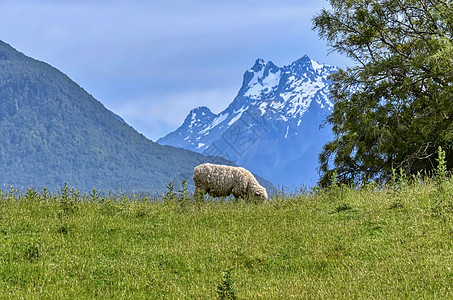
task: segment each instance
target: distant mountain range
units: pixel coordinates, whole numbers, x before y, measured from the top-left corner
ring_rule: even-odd
[[[24,188],[28,187],[56,189],[67,183],[72,187],[87,191],[95,188],[99,190],[147,191],[154,192],[163,191],[170,180],[177,185],[185,178],[191,182],[193,168],[200,163],[209,162],[228,164],[233,163],[222,158],[207,156],[182,149],[160,145],[147,139],[110,111],[64,74],[49,65],[26,56],[0,40],[0,188],[4,190],[11,185],[17,188]]]
[[[243,75],[243,84],[234,100],[225,110],[218,114],[214,114],[206,107],[199,107],[192,110],[178,129],[157,141],[163,145],[169,145],[191,150],[208,155],[216,155],[221,156],[249,169],[276,184],[288,187],[311,186],[316,184],[318,177],[317,169],[318,157],[323,145],[333,137],[330,126],[321,127],[333,106],[329,99],[329,75],[337,71],[336,67],[318,63],[305,55],[288,66],[280,67],[260,59]]]

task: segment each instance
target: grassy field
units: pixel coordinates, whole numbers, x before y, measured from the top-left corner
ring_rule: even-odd
[[[3,191],[0,202],[0,298],[47,299],[78,299],[91,298],[126,299],[281,299],[453,299],[453,183],[446,181],[440,186],[434,183],[396,184],[393,188],[379,189],[372,185],[357,189],[342,186],[305,195],[275,197],[266,203],[203,202],[157,201],[120,196],[110,196],[105,199],[96,194],[82,198],[68,188],[55,196],[31,190],[22,195]]]

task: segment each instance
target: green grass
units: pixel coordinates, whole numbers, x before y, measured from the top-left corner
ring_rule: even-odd
[[[433,182],[426,185],[416,184],[397,189],[376,189],[372,186],[356,189],[337,187],[308,196],[279,197],[261,204],[222,202],[189,203],[136,200],[130,201],[126,198],[73,201],[72,196],[41,196],[30,190],[26,197],[3,192],[0,203],[0,298],[47,299],[85,299],[89,298],[128,299],[215,299],[221,296],[244,299],[453,299],[453,211],[452,206],[453,184],[448,181],[440,191]]]

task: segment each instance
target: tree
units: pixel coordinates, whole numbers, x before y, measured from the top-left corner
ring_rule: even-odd
[[[331,10],[323,9],[313,20],[313,29],[317,30],[320,37],[326,40],[333,51],[346,55],[354,61],[354,66],[342,69],[331,77],[332,83],[331,94],[334,105],[333,112],[326,118],[333,128],[334,140],[325,145],[320,156],[321,185],[329,184],[333,174],[338,174],[338,181],[353,183],[374,180],[384,181],[390,177],[393,169],[402,169],[410,175],[422,171],[432,171],[436,166],[437,149],[440,145],[446,153],[449,170],[453,165],[453,35],[453,13],[451,0],[330,0]]]

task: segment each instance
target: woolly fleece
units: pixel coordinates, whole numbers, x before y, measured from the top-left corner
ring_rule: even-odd
[[[194,198],[200,193],[207,193],[214,197],[225,197],[232,194],[236,198],[241,197],[248,200],[253,199],[268,200],[266,189],[260,185],[251,172],[241,167],[234,167],[230,166],[205,163],[195,167],[194,172],[193,179],[195,183],[195,189]]]

